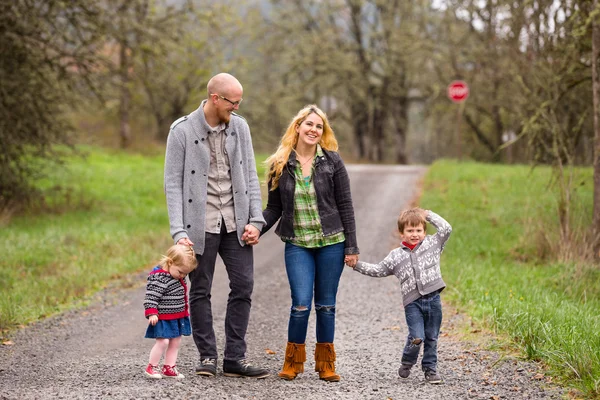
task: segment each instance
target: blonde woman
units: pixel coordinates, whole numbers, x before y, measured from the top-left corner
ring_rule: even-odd
[[[267,223],[260,234],[265,233],[279,220],[275,233],[285,242],[285,262],[292,300],[288,329],[288,341],[283,369],[278,376],[291,381],[303,371],[306,358],[305,343],[308,322],[313,299],[316,313],[316,329],[315,368],[322,380],[338,382],[341,378],[335,371],[335,358],[334,342],[336,299],[339,282],[345,263],[353,267],[358,260],[359,250],[357,246],[354,214],[347,171],[339,154],[337,140],[324,112],[314,105],[309,105],[298,112],[289,125],[276,152],[267,159],[268,203],[263,215]]]

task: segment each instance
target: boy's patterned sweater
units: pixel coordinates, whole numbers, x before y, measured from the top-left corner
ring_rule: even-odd
[[[436,234],[427,236],[412,251],[403,245],[391,251],[385,259],[376,265],[360,261],[356,265],[355,270],[365,275],[376,277],[385,277],[393,274],[399,279],[403,298],[404,307],[424,295],[443,289],[446,285],[442,279],[440,265],[440,256],[451,233],[452,229],[451,225],[440,216],[432,211],[428,211],[427,221],[431,223],[437,230]]]
[[[174,279],[168,272],[157,266],[150,273],[147,279],[147,284],[144,305],[146,318],[152,315],[158,315],[159,320],[170,320],[189,317],[187,293],[187,287],[184,279]]]

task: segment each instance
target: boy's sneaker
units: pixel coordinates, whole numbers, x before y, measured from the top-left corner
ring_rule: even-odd
[[[266,378],[269,374],[268,370],[258,367],[252,365],[249,361],[243,359],[238,361],[224,360],[223,369],[224,375],[230,377],[249,377],[259,379]]]
[[[150,364],[149,363],[145,370],[145,374],[149,377],[153,379],[160,379],[163,377],[162,376],[158,368],[158,366],[154,366]]]
[[[402,378],[407,378],[409,377],[412,366],[412,364],[407,364],[403,363],[399,369],[398,371],[398,375]]]
[[[205,358],[207,359],[202,359],[196,368],[196,374],[199,375],[211,377],[215,377],[217,372],[217,360],[213,358]]]
[[[178,371],[175,365],[171,366],[167,365],[163,365],[162,372],[163,376],[171,378],[180,379],[184,379],[184,375],[178,372]]]
[[[425,380],[431,384],[439,384],[443,382],[442,378],[441,377],[435,370],[428,368],[424,370]]]

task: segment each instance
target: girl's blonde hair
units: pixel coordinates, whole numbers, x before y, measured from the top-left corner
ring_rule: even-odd
[[[271,181],[271,190],[276,189],[284,167],[288,160],[293,149],[295,149],[298,142],[298,135],[296,129],[309,115],[313,113],[319,116],[323,121],[323,133],[319,143],[322,148],[331,151],[338,151],[338,143],[334,133],[324,112],[315,105],[307,105],[297,113],[297,114],[291,121],[285,132],[275,153],[266,159],[265,163],[267,166],[266,178],[267,182]]]
[[[194,270],[197,266],[197,262],[193,248],[189,246],[177,244],[170,247],[167,251],[165,255],[163,255],[159,262],[159,264],[164,270],[169,271],[170,267],[174,264],[178,266],[185,268],[185,272],[188,273]]]

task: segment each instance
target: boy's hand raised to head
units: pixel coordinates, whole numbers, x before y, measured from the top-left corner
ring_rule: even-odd
[[[352,255],[345,255],[344,261],[346,265],[350,266],[349,267],[353,268],[355,267],[357,262],[358,262],[358,254],[354,254]]]

